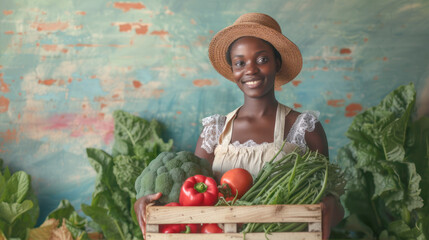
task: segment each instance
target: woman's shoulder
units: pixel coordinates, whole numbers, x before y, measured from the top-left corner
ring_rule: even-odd
[[[306,122],[310,121],[315,123],[318,122],[319,117],[320,113],[317,111],[308,110],[301,112],[291,109],[287,115],[286,114],[285,120],[286,126],[290,126],[290,127],[299,122],[303,122],[303,120],[308,121]]]
[[[212,114],[214,115],[207,116],[202,119],[202,123],[203,127],[214,126],[219,126],[224,124],[226,119],[226,115],[216,114]]]

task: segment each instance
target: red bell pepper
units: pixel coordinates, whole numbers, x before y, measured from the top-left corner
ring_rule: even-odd
[[[201,228],[201,233],[223,233],[223,229],[218,226],[218,224],[214,223],[210,223],[212,224],[203,224]]]
[[[216,181],[212,178],[201,175],[197,175],[187,178],[182,186],[179,198],[179,203],[183,206],[211,206],[216,204],[218,196],[218,190]]]
[[[163,224],[165,225],[160,225],[160,232],[163,233],[196,233],[200,232],[200,224]],[[176,202],[172,202],[165,205],[166,206],[182,206],[178,203]]]
[[[160,232],[163,233],[196,233],[200,232],[200,225],[198,224],[168,224],[164,225],[160,225]]]

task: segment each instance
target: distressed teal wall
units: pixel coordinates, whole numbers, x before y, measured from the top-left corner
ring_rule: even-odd
[[[14,170],[24,170],[32,175],[34,188],[40,201],[42,218],[58,204],[61,199],[67,198],[79,209],[81,203],[89,203],[94,186],[95,173],[86,158],[85,147],[101,148],[110,151],[113,138],[112,112],[117,109],[123,109],[148,119],[156,118],[166,126],[165,137],[174,139],[175,149],[193,151],[201,127],[200,118],[216,113],[227,113],[242,104],[242,95],[236,87],[213,70],[207,56],[207,45],[217,31],[230,24],[240,15],[247,12],[261,12],[269,14],[278,20],[285,34],[300,47],[304,60],[303,70],[297,78],[276,93],[280,101],[298,110],[319,110],[330,144],[330,154],[335,160],[336,151],[347,142],[344,133],[356,114],[376,104],[389,92],[400,85],[413,82],[418,90],[420,115],[426,112],[428,90],[424,90],[429,78],[429,30],[426,25],[429,14],[429,1],[369,0],[320,1],[316,0],[222,1],[191,0],[187,1],[157,0],[119,2],[96,0],[0,0],[0,156]]]

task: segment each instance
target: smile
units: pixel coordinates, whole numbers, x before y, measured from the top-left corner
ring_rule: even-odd
[[[252,81],[249,81],[244,83],[247,87],[251,88],[255,88],[259,86],[261,83],[262,85],[262,80],[256,80]]]

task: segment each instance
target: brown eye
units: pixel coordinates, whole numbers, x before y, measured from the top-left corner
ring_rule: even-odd
[[[239,61],[235,61],[233,65],[234,65],[235,68],[240,68],[244,66],[245,65],[244,61],[238,60]]]
[[[263,64],[268,62],[268,57],[260,57],[257,59],[257,63],[259,64]]]

